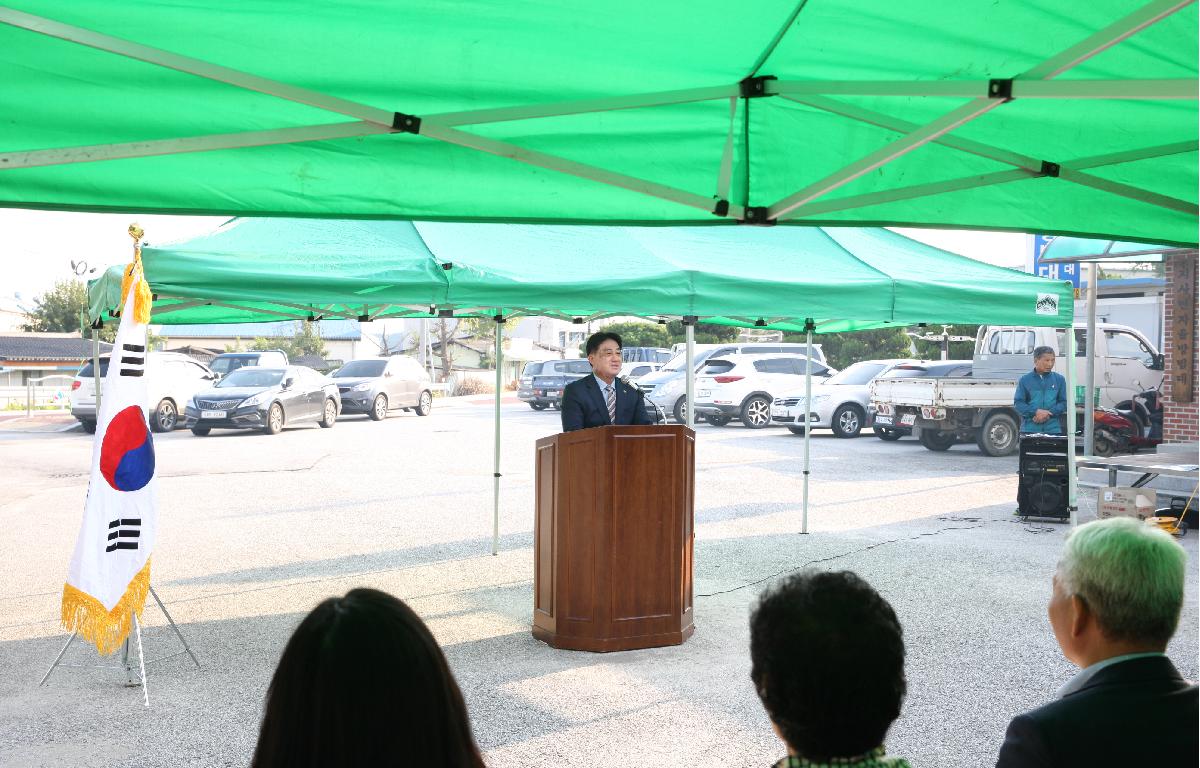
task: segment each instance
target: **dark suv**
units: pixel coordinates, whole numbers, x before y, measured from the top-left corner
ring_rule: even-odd
[[[518,396],[535,410],[543,410],[548,407],[558,408],[560,406],[563,388],[571,382],[580,379],[592,372],[591,363],[586,359],[574,359],[572,360],[551,360],[543,363],[539,374],[533,376],[529,389],[519,391]]]

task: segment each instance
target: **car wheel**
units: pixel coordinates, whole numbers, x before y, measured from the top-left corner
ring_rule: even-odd
[[[418,415],[423,416],[428,416],[431,411],[432,405],[432,394],[428,391],[423,391],[420,396],[419,403],[415,410]]]
[[[731,421],[731,417],[726,416],[708,415],[705,420],[713,426],[722,427],[726,425]]]
[[[799,426],[787,426],[788,430],[795,435],[801,435],[801,436],[805,434],[805,427]]]
[[[873,430],[874,434],[880,439],[884,441],[898,441],[903,435],[902,431],[883,427],[874,427]]]
[[[1093,452],[1096,456],[1105,457],[1111,457],[1116,453],[1116,449],[1113,443],[1107,437],[1100,434],[1096,434],[1093,439]]]
[[[268,434],[275,435],[282,431],[284,420],[284,413],[281,405],[277,403],[273,403],[270,407],[268,412],[266,425],[263,429]]]
[[[834,411],[832,422],[832,429],[835,435],[840,438],[854,438],[858,436],[862,428],[863,420],[863,414],[860,408],[851,404],[844,404]]]
[[[544,403],[536,403],[532,402],[528,404],[532,407],[530,408],[536,411],[541,411],[546,409],[547,405]]]
[[[996,457],[1009,455],[1017,449],[1019,432],[1016,421],[1009,415],[1002,413],[995,413],[988,417],[984,422],[977,435],[977,443],[982,453],[986,455]]]
[[[323,418],[318,423],[321,428],[332,428],[336,422],[337,414],[337,405],[332,398],[328,398],[325,402],[323,414]]]
[[[770,410],[771,402],[769,398],[759,395],[747,399],[742,407],[740,417],[744,425],[752,429],[760,429],[768,426],[770,422]]]
[[[387,414],[387,409],[388,403],[386,394],[380,393],[374,399],[371,409],[368,414],[371,420],[379,421],[384,419]]]
[[[151,422],[152,431],[159,433],[171,432],[175,429],[178,423],[178,412],[175,403],[167,397],[159,402],[154,412]]]
[[[191,432],[196,436],[202,437],[210,435],[211,428],[201,427],[192,427]]]
[[[956,443],[956,436],[952,433],[947,434],[937,430],[925,429],[921,429],[919,437],[920,443],[928,450],[941,452],[946,451]]]
[[[681,396],[675,403],[672,409],[672,415],[676,423],[685,424],[687,420],[687,407],[686,396]]]
[[[93,420],[81,420],[80,423],[85,433],[94,434],[97,430],[97,422]]]

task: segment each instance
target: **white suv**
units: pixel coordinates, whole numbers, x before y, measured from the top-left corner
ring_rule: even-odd
[[[695,412],[713,426],[723,426],[733,419],[740,419],[747,427],[758,429],[771,424],[771,405],[777,395],[794,390],[798,384],[802,385],[808,360],[802,355],[779,353],[775,354],[734,354],[710,358],[696,380],[696,395]],[[812,363],[812,374],[815,379],[823,380],[837,372],[814,359]]]
[[[152,352],[147,355],[146,378],[149,400],[144,406],[151,429],[156,432],[168,432],[179,426],[181,409],[190,401],[196,392],[210,387],[219,376],[206,366],[181,353],[163,352]],[[94,433],[97,426],[94,368],[92,361],[87,361],[76,375],[72,385],[71,396],[72,414],[88,433]],[[100,375],[103,380],[108,368],[108,355],[100,357]]]

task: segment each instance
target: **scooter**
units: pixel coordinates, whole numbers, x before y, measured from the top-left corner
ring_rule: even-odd
[[[1160,444],[1162,440],[1162,406],[1158,389],[1148,389],[1141,392],[1128,401],[1119,402],[1116,408],[1096,408],[1094,412],[1095,427],[1093,448],[1096,455],[1105,457],[1124,452],[1133,452]]]

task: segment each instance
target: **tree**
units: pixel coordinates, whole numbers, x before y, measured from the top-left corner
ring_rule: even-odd
[[[601,331],[615,333],[622,337],[622,343],[624,347],[665,347],[670,345],[668,330],[666,326],[653,323],[635,321],[606,324]]]
[[[814,345],[820,344],[828,364],[835,368],[841,369],[861,360],[901,358],[908,357],[910,353],[909,339],[905,334],[905,328],[897,327],[853,332],[825,334],[814,334]],[[802,343],[806,341],[806,334],[785,334],[784,342]]]
[[[444,318],[440,318],[434,325],[434,330],[438,341],[442,372],[442,381],[449,381],[452,370],[451,344],[456,334],[458,325],[462,321]]]
[[[82,281],[73,279],[56,281],[51,290],[34,299],[35,307],[27,316],[29,321],[22,326],[23,330],[31,332],[72,332],[79,331],[81,318],[88,308],[88,299],[86,286]]]
[[[249,348],[250,350],[261,351],[276,349],[280,349],[286,353],[289,359],[294,360],[310,355],[324,359],[328,353],[327,349],[315,323],[307,321],[297,321],[294,335],[290,338],[284,337],[277,337],[269,338],[259,337],[254,339]],[[238,338],[236,346],[241,347],[241,340]]]
[[[739,328],[732,326],[728,326],[698,323],[695,327],[695,342],[708,344],[729,343],[736,340]],[[669,321],[666,327],[668,334],[668,346],[677,343],[682,343],[686,340],[685,329],[681,321]]]

